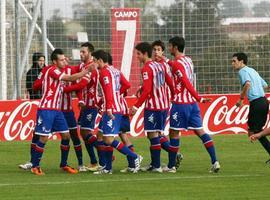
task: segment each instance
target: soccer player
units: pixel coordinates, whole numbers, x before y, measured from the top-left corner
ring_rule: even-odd
[[[211,100],[211,99],[199,97],[197,93],[194,89],[192,85],[193,81],[193,73],[194,67],[191,59],[185,55],[184,56],[185,41],[183,37],[179,37],[175,36],[169,40],[169,50],[171,54],[176,58],[172,61],[169,61],[170,66],[171,65],[175,88],[172,106],[170,116],[170,144],[174,150],[174,152],[170,152],[169,158],[169,162],[165,171],[175,173],[175,166],[176,154],[180,145],[179,130],[193,130],[196,135],[200,138],[211,158],[211,164],[210,172],[218,172],[220,168],[220,164],[217,160],[215,151],[214,144],[210,136],[204,130],[202,126],[202,121],[199,107],[196,101],[201,102],[207,102]]]
[[[102,50],[100,50],[93,53],[94,61],[97,63],[100,75],[99,79],[104,97],[104,103],[105,107],[103,115],[101,121],[101,127],[103,135],[103,140],[105,144],[109,147],[115,148],[121,153],[132,158],[133,162],[133,172],[136,173],[139,169],[142,158],[133,152],[126,146],[122,143],[116,140],[114,136],[118,136],[123,109],[119,101],[120,99],[120,88],[126,88],[125,86],[128,81],[113,67],[108,65],[108,54]],[[106,164],[105,168],[99,171],[93,173],[95,174],[112,174],[112,156],[113,152],[111,148],[108,148],[105,154]]]
[[[144,128],[147,134],[147,136],[150,142],[150,149],[152,170],[150,171],[157,172],[162,172],[162,169],[160,165],[160,154],[161,148],[159,134],[164,131],[167,116],[167,112],[169,108],[170,103],[167,94],[166,83],[170,88],[173,92],[173,84],[172,80],[167,71],[166,67],[163,63],[152,61],[152,48],[150,44],[146,42],[141,43],[137,44],[135,48],[136,52],[137,59],[144,65],[142,69],[142,76],[143,82],[142,87],[142,91],[141,95],[131,110],[131,114],[134,115],[140,106],[145,102],[144,115]]]
[[[261,133],[262,129],[266,122],[269,109],[269,103],[265,95],[264,88],[267,88],[268,86],[264,79],[259,75],[257,71],[252,68],[247,66],[248,58],[245,53],[235,53],[232,57],[232,67],[238,71],[239,76],[242,88],[240,95],[240,99],[237,101],[236,106],[241,107],[243,103],[244,98],[247,96],[250,106],[249,105],[248,123],[247,121],[248,127],[248,136],[255,139],[258,139],[261,144],[270,156],[270,144],[269,140],[265,136],[266,130]],[[251,136],[255,133],[260,133],[253,136]],[[267,163],[270,162],[268,159]]]
[[[97,146],[97,137],[93,133],[98,112],[97,103],[98,76],[98,71],[93,66],[90,77],[85,76],[77,83],[70,86],[64,88],[65,92],[69,93],[73,91],[77,91],[79,96],[79,105],[81,109],[79,118],[80,132],[85,144],[88,154],[90,158],[90,165],[86,169],[90,171],[96,171],[98,167],[96,156],[94,150],[94,146]],[[79,65],[78,70],[82,70],[85,66],[93,64],[94,65],[91,53],[94,51],[94,47],[91,43],[87,42],[81,45],[80,55],[82,63]],[[79,170],[85,171],[83,165],[79,166]]]
[[[33,165],[31,169],[31,172],[36,175],[44,175],[44,174],[40,167],[40,163],[44,150],[44,148],[49,136],[54,133],[57,132],[61,133],[62,138],[61,145],[67,146],[67,141],[71,140],[67,124],[63,114],[61,111],[61,106],[63,94],[63,86],[62,81],[74,81],[82,77],[89,72],[89,69],[85,69],[78,73],[71,75],[65,74],[63,70],[66,65],[66,59],[62,50],[60,49],[55,49],[51,55],[51,59],[55,65],[48,69],[45,75],[43,82],[43,95],[40,102],[38,107],[36,125],[35,130],[35,134],[39,136],[39,140],[35,145],[31,160]],[[68,152],[66,151],[62,156],[61,162],[60,166],[63,170],[73,174],[77,173],[77,170],[67,165],[67,156]]]
[[[152,43],[153,52],[152,53],[153,60],[154,60],[163,64],[166,66],[168,74],[169,74],[171,78],[172,76],[170,67],[166,61],[165,63],[164,57],[165,45],[161,40],[157,40]],[[162,132],[159,136],[161,145],[161,148],[168,152],[168,153],[175,150],[174,149],[170,144],[170,143],[167,138]],[[176,166],[175,164],[176,169],[179,168],[181,160],[183,159],[183,155],[181,153],[177,153],[176,160]],[[168,101],[171,102],[171,92],[168,86],[166,84],[166,96],[168,97]],[[145,170],[151,170],[151,164],[148,166],[147,166]],[[169,114],[169,110],[168,108],[168,112]],[[169,155],[171,154],[167,154]]]
[[[134,146],[130,140],[128,136],[128,134],[130,131],[130,127],[129,110],[128,105],[126,101],[125,96],[127,96],[127,92],[126,90],[130,88],[131,84],[129,82],[125,81],[125,87],[121,86],[120,91],[120,102],[122,106],[123,111],[120,125],[120,129],[119,136],[124,145],[128,147],[132,152],[135,152]],[[119,171],[123,173],[129,172],[133,172],[133,170],[132,166],[134,165],[132,157],[131,157],[127,155],[128,167],[121,170]],[[111,54],[108,53],[108,64],[113,67],[112,58]],[[115,70],[118,70],[120,74],[120,76],[125,76],[119,70],[115,68]]]

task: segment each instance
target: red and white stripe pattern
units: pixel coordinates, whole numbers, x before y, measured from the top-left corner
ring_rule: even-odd
[[[168,109],[170,104],[169,103],[168,94],[167,96],[168,88],[166,87],[165,78],[165,73],[167,73],[167,71],[166,66],[162,63],[161,63],[153,61],[148,63],[146,67],[148,67],[151,69],[153,76],[153,77],[149,77],[150,79],[152,78],[153,84],[152,90],[150,94],[148,99],[146,101],[145,105],[145,109],[156,110],[163,110]]]
[[[65,74],[65,73],[60,71],[59,69],[54,66],[55,67],[51,67],[49,70],[48,69],[44,77],[43,84],[43,95],[40,101],[39,105],[39,109],[59,110],[61,110],[61,106],[63,94],[63,88],[64,82],[60,80]]]
[[[83,78],[88,79],[89,83],[88,83],[87,87],[82,90],[83,101],[84,101],[86,107],[91,108],[92,108],[96,107],[97,101],[98,86],[99,74],[97,70],[96,69],[91,72],[91,76],[88,77],[86,76]]]
[[[173,99],[174,103],[183,104],[190,104],[196,102],[196,101],[187,89],[187,88],[184,87],[182,82],[178,75],[179,74],[174,74],[175,92],[174,98]],[[181,56],[175,59],[175,60],[178,66],[182,68],[185,72],[188,79],[193,86],[194,78],[194,66],[192,61],[191,58],[190,58],[186,56]],[[176,71],[176,73],[180,73],[182,72]]]
[[[105,110],[112,109],[112,112],[115,113],[122,113],[122,106],[120,100],[120,71],[116,69],[112,66],[104,66],[100,71],[100,77],[99,79],[102,87],[102,91],[104,95],[105,98],[104,99]],[[108,97],[110,98],[112,99],[108,99]]]
[[[62,111],[70,111],[74,110],[72,108],[72,93],[63,93],[62,103],[61,108]],[[70,66],[66,66],[64,70],[65,73],[69,75],[73,74],[72,73],[72,70]],[[71,84],[71,82],[66,82],[65,81],[64,86],[70,86]]]
[[[123,97],[123,93],[120,97],[120,101],[122,106],[123,111],[123,115],[129,115],[129,110],[127,102],[124,96]]]

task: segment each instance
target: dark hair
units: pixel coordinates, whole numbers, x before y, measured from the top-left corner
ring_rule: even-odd
[[[154,48],[154,46],[160,46],[164,52],[165,48],[165,46],[164,42],[161,41],[161,40],[157,40],[152,43],[152,48]]]
[[[56,49],[52,52],[51,57],[51,61],[57,60],[58,59],[58,55],[64,55],[64,53],[62,49]]]
[[[94,51],[94,47],[90,42],[86,42],[82,44],[81,43],[81,47],[87,47],[89,51],[89,52],[93,53]]]
[[[240,61],[242,60],[245,65],[247,65],[248,59],[247,55],[245,53],[241,52],[233,54],[233,57],[237,57],[237,60]]]
[[[45,60],[45,57],[42,53],[38,52],[34,52],[36,53],[33,53],[32,57],[33,67],[39,66],[38,65],[38,61],[42,56]]]
[[[93,51],[92,56],[98,60],[100,59],[103,60],[104,63],[107,63],[109,59],[108,58],[108,53],[103,50],[98,50],[94,52]]]
[[[185,47],[185,39],[182,37],[176,36],[174,37],[170,39],[169,38],[169,43],[172,44],[173,48],[174,47],[176,46],[178,50],[178,51],[183,52]]]
[[[143,54],[147,53],[148,57],[151,58],[152,54],[152,46],[147,42],[140,42],[142,43],[138,43],[135,47],[135,49],[139,51]]]
[[[113,65],[113,61],[112,57],[110,53],[106,53],[108,54],[108,63],[109,65]]]

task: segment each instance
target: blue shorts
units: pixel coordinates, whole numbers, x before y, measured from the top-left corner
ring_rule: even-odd
[[[121,120],[120,129],[120,133],[126,133],[130,132],[130,121],[129,116],[123,115]]]
[[[81,111],[78,122],[79,126],[80,124],[80,129],[87,130],[89,130],[94,131],[95,127],[96,117],[97,119],[98,110],[95,108],[85,108],[85,109]]]
[[[197,103],[192,103],[194,104],[172,104],[171,112],[170,117],[170,129],[177,130],[200,129],[202,128],[202,122],[201,115],[199,107]]]
[[[49,136],[52,134],[57,132],[62,133],[67,133],[69,132],[67,123],[65,119],[62,111],[52,110],[38,110],[37,113],[36,123],[35,132],[36,135]]]
[[[100,129],[104,136],[117,136],[119,133],[120,129],[120,125],[122,117],[122,114],[112,114],[116,117],[115,118],[113,121],[107,114],[108,113],[104,113],[102,117],[99,125],[99,129]]]
[[[77,124],[75,116],[73,111],[69,111],[67,112],[63,112],[65,119],[67,123],[69,129],[77,129]]]
[[[167,115],[168,111],[166,110],[162,111],[158,111],[146,110],[144,112],[144,130],[147,132],[157,132],[155,131],[163,132],[165,128]]]

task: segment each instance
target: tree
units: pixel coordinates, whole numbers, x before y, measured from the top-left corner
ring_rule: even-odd
[[[254,11],[254,16],[257,17],[270,17],[270,2],[265,1],[261,1],[261,2],[254,4],[253,8],[252,9],[253,13]]]
[[[240,0],[222,0],[219,6],[220,6],[220,14],[222,18],[236,17],[240,17],[244,16],[245,12],[245,8],[243,4]]]

